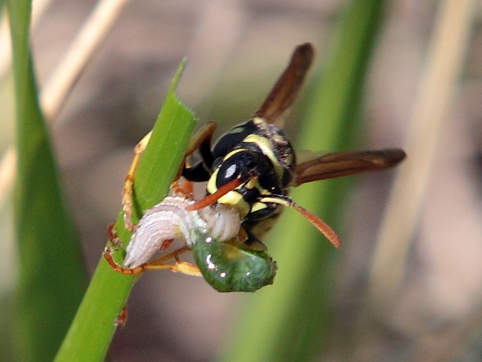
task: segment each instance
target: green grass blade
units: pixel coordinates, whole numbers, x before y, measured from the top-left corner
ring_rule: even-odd
[[[104,359],[115,330],[114,322],[124,306],[134,282],[134,277],[120,274],[112,270],[102,256],[100,261],[80,307],[68,333],[54,361],[60,362],[81,361],[100,361]],[[153,130],[151,139],[141,159],[135,178],[134,190],[135,194],[135,200],[141,211],[149,208],[164,198],[173,179],[178,169],[196,122],[193,113],[183,105],[174,94],[174,90],[179,80],[185,61],[180,66]],[[122,211],[118,217],[115,225],[119,237],[126,246],[131,234],[124,228]],[[99,245],[99,255],[102,250]]]
[[[54,356],[69,326],[69,322],[75,313],[86,286],[86,278],[79,241],[71,219],[64,205],[56,167],[46,127],[37,100],[37,91],[29,47],[30,0],[11,0],[7,2],[12,38],[17,127],[18,172],[15,193],[15,220],[20,264],[18,292],[14,303],[15,317],[13,336],[19,360],[25,361],[50,361]]]
[[[332,295],[333,261],[336,251],[309,223],[291,210],[287,210],[271,235],[268,245],[271,254],[278,262],[279,270],[273,286],[266,288],[247,298],[241,320],[232,339],[232,343],[220,360],[227,361],[310,361],[326,347],[331,325],[332,312],[330,305]],[[298,144],[300,149],[326,150],[333,151],[348,147],[356,137],[358,128],[356,116],[359,110],[362,86],[368,62],[381,21],[384,0],[353,0],[343,15],[327,62],[312,98]],[[346,193],[346,182],[337,180],[305,185],[293,192],[293,198],[303,206],[321,216],[336,229],[336,221],[343,205],[341,196]]]

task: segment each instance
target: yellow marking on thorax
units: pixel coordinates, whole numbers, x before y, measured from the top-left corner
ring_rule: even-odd
[[[265,203],[257,202],[253,204],[251,208],[251,212],[253,212],[253,213],[260,210],[264,209],[268,206]]]
[[[287,141],[284,137],[277,133],[274,133],[270,135],[272,143],[278,143],[283,144],[287,143]],[[265,128],[267,127],[267,123],[265,119],[258,117],[256,117],[252,120],[255,125],[259,125],[260,128]],[[281,163],[283,163],[288,167],[292,164],[294,160],[293,158],[293,154],[288,154],[290,155],[285,155],[286,159]],[[275,157],[276,163],[272,163],[279,165],[282,169],[282,165],[279,160]],[[271,158],[270,156],[271,160],[274,160]]]
[[[261,150],[271,161],[273,165],[275,171],[278,177],[281,178],[283,177],[283,173],[284,171],[279,162],[274,152],[273,153],[271,142],[265,137],[254,134],[250,134],[242,141],[256,144]]]

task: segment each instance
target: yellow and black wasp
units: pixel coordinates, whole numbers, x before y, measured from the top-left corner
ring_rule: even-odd
[[[314,51],[310,42],[296,47],[289,64],[272,89],[263,103],[250,120],[233,128],[221,137],[211,150],[212,136],[216,126],[211,121],[199,131],[196,137],[201,161],[190,167],[186,166],[181,174],[187,179],[196,182],[207,181],[207,194],[213,194],[220,188],[236,179],[240,181],[238,185],[216,201],[237,210],[243,221],[242,226],[248,237],[245,244],[263,247],[260,241],[276,220],[284,206],[293,207],[317,227],[336,247],[340,246],[339,238],[333,230],[316,216],[298,205],[288,197],[289,188],[308,182],[371,171],[383,170],[395,166],[405,158],[404,150],[399,149],[341,152],[322,155],[297,163],[295,152],[289,139],[277,124],[292,104],[298,93],[307,72],[312,62]]]
[[[104,254],[112,268],[122,274],[138,274],[150,269],[166,269],[190,275],[202,275],[209,284],[220,292],[245,291],[252,292],[272,283],[277,269],[276,262],[270,257],[261,241],[264,235],[272,226],[284,207],[291,207],[298,211],[323,233],[334,246],[339,247],[341,243],[336,233],[317,216],[295,203],[288,195],[290,188],[308,182],[364,172],[382,170],[396,165],[406,157],[402,149],[344,152],[314,156],[297,164],[295,152],[288,138],[277,124],[294,101],[313,59],[313,47],[309,42],[296,48],[289,64],[261,106],[248,121],[235,127],[220,138],[211,149],[211,141],[216,125],[209,121],[192,139],[185,157],[189,157],[197,150],[202,160],[191,166],[186,159],[181,169],[189,187],[185,190],[181,187],[179,177],[175,180],[167,197],[145,213],[136,226],[132,224],[132,187],[136,168],[141,155],[150,137],[150,133],[137,145],[134,159],[126,179],[123,195],[125,226],[134,233],[127,247],[127,254],[123,267],[115,263],[111,256],[113,249],[107,247]],[[195,201],[190,190],[193,182],[207,182],[205,198]],[[151,259],[158,250],[165,251],[173,239],[177,238],[182,239],[186,245],[167,254]],[[179,256],[190,249],[196,265],[181,261]],[[110,226],[109,237],[113,245],[119,244],[114,231]]]

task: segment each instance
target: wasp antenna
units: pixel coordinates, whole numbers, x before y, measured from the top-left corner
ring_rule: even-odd
[[[274,203],[290,207],[296,210],[318,229],[337,249],[341,246],[341,241],[339,237],[333,229],[327,224],[317,216],[296,203],[290,198],[285,196],[279,195],[273,195],[262,198],[258,201],[266,203]]]
[[[186,207],[186,210],[191,211],[199,210],[215,203],[216,201],[229,192],[232,191],[245,182],[246,181],[240,178],[236,178],[217,189],[214,193],[208,195],[202,199],[197,201],[190,205]]]

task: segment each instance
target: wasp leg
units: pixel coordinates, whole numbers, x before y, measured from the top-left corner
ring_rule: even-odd
[[[288,197],[280,195],[273,195],[271,196],[263,197],[258,201],[265,203],[274,203],[292,208],[299,212],[303,216],[323,234],[337,249],[341,246],[341,240],[333,229],[327,224],[317,216],[299,205],[292,200]]]
[[[113,254],[115,250],[109,247],[105,247],[103,253],[103,255],[105,259],[112,268],[113,269],[119,273],[123,274],[134,275],[139,274],[144,271],[143,265],[142,265],[134,269],[124,268],[118,264],[113,260],[112,255]]]
[[[124,215],[124,223],[126,227],[129,231],[134,231],[134,226],[132,220],[133,198],[132,200],[134,177],[135,173],[139,163],[139,161],[150,139],[152,131],[150,132],[134,147],[134,157],[128,172],[126,176],[122,194],[122,204]]]
[[[262,251],[266,251],[267,249],[266,245],[264,245],[262,241],[257,237],[249,230],[244,228],[245,227],[241,227],[240,230],[238,237],[241,243],[240,246],[244,249],[249,250]]]
[[[186,158],[191,155],[198,149],[204,162],[210,167],[212,166],[211,142],[213,134],[216,129],[216,125],[213,121],[209,121],[199,129],[194,135],[191,139],[186,152],[185,157]]]
[[[176,260],[175,264],[172,264],[170,269],[171,271],[193,276],[202,276],[202,274],[197,266],[191,263],[183,261],[179,258],[179,254],[189,250],[188,246],[187,245],[163,256],[161,256],[152,260],[148,263],[148,270],[155,270],[159,269],[158,266],[163,266],[165,261],[173,257]]]
[[[115,225],[115,223],[110,223],[107,229],[108,242],[109,241],[112,246],[116,249],[120,249],[122,246],[122,241],[118,238],[116,230],[114,229]]]
[[[207,181],[211,175],[211,169],[214,161],[211,150],[211,142],[213,134],[216,128],[216,124],[212,121],[210,121],[200,128],[192,138],[184,159],[183,166],[180,170],[178,176],[182,175],[192,181],[196,181],[200,182]],[[195,165],[191,167],[188,157],[193,154],[197,149],[201,157],[201,161]]]
[[[124,306],[120,313],[119,313],[117,317],[114,321],[114,326],[117,327],[124,327],[127,322],[128,314],[127,306]]]
[[[135,268],[126,268],[121,266],[114,261],[112,257],[114,251],[111,247],[106,247],[103,253],[104,257],[110,266],[116,271],[121,274],[133,275],[137,275],[147,270],[171,270],[171,271],[194,276],[202,276],[197,266],[179,259],[179,255],[189,250],[188,246],[185,246],[170,253],[163,255]],[[175,259],[175,264],[168,264],[167,262]]]
[[[188,180],[183,178],[184,179],[177,179],[171,184],[170,189],[174,194],[179,194],[184,196],[184,197],[192,199],[193,197],[193,184],[192,182]]]
[[[134,157],[125,179],[122,195],[122,204],[124,215],[124,224],[129,231],[133,231],[134,227],[132,220],[133,199],[132,198],[133,192],[134,176],[143,152],[144,152],[151,137],[151,131],[134,147]],[[214,122],[210,121],[200,128],[192,138],[190,142],[177,176],[175,180],[178,180],[183,170],[186,159],[198,149],[204,162],[212,164],[212,157],[210,149],[212,137],[217,125]]]

